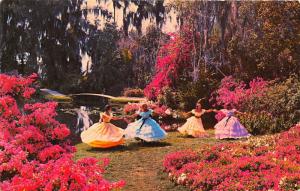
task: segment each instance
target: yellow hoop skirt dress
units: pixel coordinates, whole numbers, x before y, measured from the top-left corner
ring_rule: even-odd
[[[110,122],[113,116],[111,115],[107,115],[106,113],[102,113],[101,112],[100,117],[102,120],[102,122],[96,123],[86,130],[81,133],[81,136],[82,142],[87,144],[91,146],[91,147],[100,148],[108,148],[120,145],[124,143],[123,133],[124,131],[123,129],[119,128],[112,124]]]
[[[208,136],[208,135],[205,130],[202,123],[201,116],[202,115],[207,111],[203,109],[202,108],[202,112],[197,112],[194,110],[192,110],[192,114],[195,115],[187,119],[187,121],[184,125],[179,128],[178,129],[179,132],[184,135],[188,135],[199,138]]]

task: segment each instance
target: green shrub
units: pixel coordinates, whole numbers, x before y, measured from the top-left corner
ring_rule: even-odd
[[[159,94],[157,99],[160,104],[165,105],[173,109],[177,109],[178,108],[178,104],[179,104],[177,92],[176,92],[170,88],[168,87],[164,87],[166,88],[163,88],[161,93]]]
[[[240,122],[243,124],[252,135],[259,135],[264,134],[277,132],[275,130],[275,124],[273,119],[271,115],[265,112],[258,112],[256,113],[247,113],[243,115],[239,115]]]
[[[196,103],[199,99],[204,99],[201,104],[202,104],[204,108],[209,107],[209,103],[208,99],[210,96],[211,92],[217,88],[217,81],[211,78],[207,77],[203,77],[196,81],[197,82],[182,83],[182,84],[179,88],[178,94],[178,98],[180,103],[179,108],[185,110],[190,110],[194,108]]]
[[[242,122],[252,134],[256,134],[275,133],[283,131],[297,123],[300,119],[300,79],[296,77],[292,77],[282,82],[272,82],[268,87],[264,95],[248,101],[244,103],[243,108],[248,114],[244,116],[240,116]]]

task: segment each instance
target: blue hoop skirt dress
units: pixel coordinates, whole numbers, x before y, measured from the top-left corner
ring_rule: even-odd
[[[156,121],[151,118],[152,110],[148,110],[147,112],[140,112],[138,113],[141,118],[141,119],[129,124],[125,131],[124,130],[125,139],[128,139],[139,138],[147,142],[157,141],[165,138],[167,134],[160,126]]]

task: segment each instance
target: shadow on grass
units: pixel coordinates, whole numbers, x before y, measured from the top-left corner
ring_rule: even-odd
[[[132,151],[136,151],[142,148],[146,147],[150,147],[157,148],[171,146],[172,144],[165,142],[140,142],[136,141],[138,142],[132,142],[128,144],[124,145],[116,146],[118,147],[108,148],[92,148],[92,147],[86,150],[87,152],[96,153],[106,153],[117,152]]]

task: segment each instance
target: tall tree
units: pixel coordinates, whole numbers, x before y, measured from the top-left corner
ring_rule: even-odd
[[[101,89],[103,93],[114,94],[118,94],[126,85],[127,80],[128,68],[121,58],[121,54],[118,48],[118,41],[120,37],[119,32],[114,24],[107,23],[103,30],[94,30],[90,35],[88,43],[88,53],[91,57],[93,64],[91,68],[91,72],[88,76],[87,85],[90,91],[95,91]]]
[[[192,62],[194,67],[192,74],[195,82],[198,78],[197,74],[205,72],[211,73],[217,72],[219,77],[230,74],[236,74],[243,78],[249,79],[257,75],[268,78],[283,77],[285,78],[294,73],[299,74],[299,45],[299,34],[300,18],[299,20],[300,4],[296,2],[218,2],[196,1],[188,2],[174,1],[173,6],[178,11],[179,21],[182,23],[189,23],[193,31],[193,39],[200,38],[199,43],[193,51],[193,58]]]

